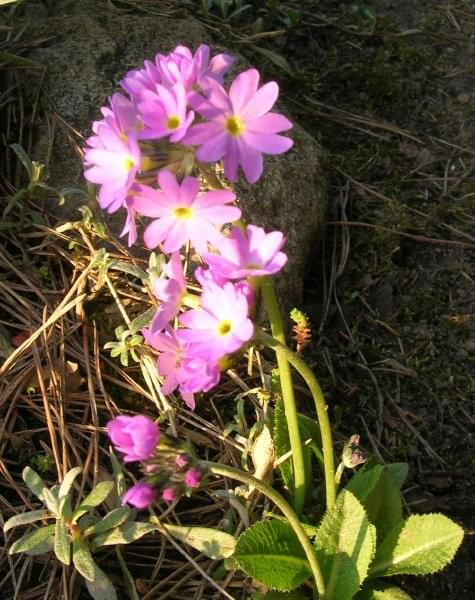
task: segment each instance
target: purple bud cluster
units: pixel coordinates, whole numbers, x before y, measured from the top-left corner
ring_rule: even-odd
[[[199,487],[203,476],[201,469],[194,462],[193,458],[178,445],[175,449],[168,440],[161,446],[160,441],[160,434],[158,425],[144,415],[130,416],[119,416],[108,422],[107,431],[110,439],[115,449],[123,454],[123,461],[128,462],[141,462],[144,478],[127,490],[122,499],[123,504],[128,504],[142,510],[160,498],[167,503],[173,502],[185,492]]]

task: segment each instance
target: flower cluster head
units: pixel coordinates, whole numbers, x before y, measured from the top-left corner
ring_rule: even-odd
[[[159,498],[168,503],[173,502],[182,494],[199,487],[203,477],[203,473],[201,469],[179,441],[160,435],[158,427],[152,420],[142,415],[132,417],[126,416],[120,416],[113,419],[107,424],[107,432],[115,449],[123,454],[123,462],[138,462],[142,464],[143,479],[128,489],[122,497],[122,504],[128,504],[139,509],[145,509]]]
[[[129,246],[137,241],[139,222],[145,221],[143,240],[148,249],[158,249],[170,257],[160,276],[150,283],[159,306],[149,326],[142,331],[146,343],[158,352],[157,367],[163,395],[179,392],[188,408],[195,409],[196,395],[216,387],[229,356],[241,351],[253,338],[254,284],[256,278],[275,274],[286,264],[287,258],[282,249],[285,240],[281,231],[267,232],[255,225],[243,227],[235,193],[219,183],[218,170],[205,164],[222,161],[226,178],[235,182],[240,168],[248,182],[255,183],[263,174],[263,154],[279,154],[288,150],[294,142],[281,134],[293,126],[287,118],[272,111],[279,92],[276,82],[261,83],[258,70],[249,69],[237,75],[228,87],[223,79],[234,60],[227,54],[211,55],[209,47],[202,43],[195,52],[181,45],[168,54],[157,54],[154,61],[145,61],[143,68],[129,71],[120,83],[124,93],[112,94],[108,106],[101,108],[102,119],[93,123],[93,134],[88,140],[84,155],[86,180],[99,185],[98,204],[110,213],[124,208],[127,215],[122,235],[128,235]],[[158,433],[153,434],[143,421],[133,421],[123,416],[109,425],[109,435],[127,461],[144,460],[158,442]],[[202,288],[191,303],[187,287],[186,271],[194,263],[194,278]],[[133,493],[146,498],[146,489],[142,485]],[[138,430],[144,433],[143,439],[133,437]],[[173,497],[169,490],[164,496]]]

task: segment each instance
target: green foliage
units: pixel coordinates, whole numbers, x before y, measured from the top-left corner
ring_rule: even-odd
[[[423,515],[413,515],[390,531],[377,550],[371,570],[371,576],[384,576],[404,574],[421,575],[431,574],[438,571],[451,562],[463,538],[463,529],[447,517],[441,514],[427,514]]]
[[[295,590],[289,593],[285,592],[271,591],[267,593],[256,592],[252,597],[252,600],[309,600],[309,595],[302,591],[298,590]]]
[[[291,590],[299,586],[309,577],[311,572],[303,549],[291,526],[286,522],[278,520],[257,522],[242,534],[238,540],[233,558],[242,570],[248,575],[272,589],[283,591]]]
[[[355,596],[355,600],[411,600],[411,597],[398,587],[392,586],[382,587],[384,586],[379,586],[374,588],[369,588],[359,593]]]
[[[46,541],[49,537],[53,535],[55,527],[53,524],[33,531],[23,536],[18,540],[14,542],[10,548],[9,553],[10,555],[31,550]]]
[[[6,521],[3,528],[4,532],[5,533],[12,528],[17,526],[29,524],[35,522],[39,520],[42,520],[53,517],[52,516],[49,511],[44,509],[41,509],[32,511],[13,516]]]
[[[93,580],[86,580],[86,586],[90,594],[94,600],[117,600],[117,594],[111,581],[101,569],[94,562]]]
[[[74,523],[84,514],[93,508],[99,505],[108,497],[114,486],[114,482],[110,480],[111,481],[105,481],[98,483],[94,489],[90,492],[73,513],[72,518],[72,523]]]
[[[363,506],[352,493],[344,489],[339,495],[332,510],[325,514],[316,536],[315,547],[322,569],[326,585],[326,597],[330,600],[345,600],[353,598],[360,588],[368,573],[369,566],[374,555],[376,544],[376,534],[374,526],[370,524]]]
[[[71,549],[70,551],[71,540],[65,523],[63,518],[58,518],[56,521],[54,536],[54,552],[59,561],[66,565],[70,565],[70,557]]]
[[[130,543],[139,539],[148,533],[156,530],[156,526],[151,523],[145,522],[130,522],[100,534],[99,534],[93,538],[91,545],[94,548],[108,545],[125,544]]]
[[[107,342],[104,346],[105,349],[111,349],[111,358],[120,357],[120,361],[123,366],[127,367],[129,363],[129,355],[136,362],[140,362],[140,359],[137,353],[137,348],[141,347],[144,341],[142,336],[133,332],[132,327],[130,330],[126,329],[122,326],[120,326],[115,329],[116,338],[120,341],[116,342]],[[135,323],[134,327],[141,327],[142,320],[145,315],[141,315],[139,323]],[[147,314],[147,318],[152,316]]]
[[[170,535],[189,545],[211,558],[216,559],[223,559],[232,556],[235,550],[236,544],[236,539],[230,534],[211,528],[188,526],[180,526],[164,524],[164,527]]]

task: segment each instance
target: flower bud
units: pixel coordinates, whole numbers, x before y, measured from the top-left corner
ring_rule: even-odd
[[[201,472],[198,468],[194,467],[186,472],[184,481],[186,486],[191,488],[195,488],[199,486],[202,476]]]
[[[183,468],[189,464],[189,458],[187,454],[178,454],[175,459],[175,463],[179,468]]]
[[[173,502],[176,498],[177,497],[176,493],[174,489],[170,487],[165,487],[162,493],[162,498],[165,502],[169,503]]]
[[[150,485],[144,482],[139,482],[127,490],[122,499],[122,504],[129,504],[134,507],[140,509],[146,508],[155,500],[156,492]]]
[[[107,431],[112,443],[116,449],[124,454],[124,462],[131,462],[144,460],[152,456],[154,452],[160,437],[158,426],[150,419],[142,415],[132,416],[120,416],[108,422],[107,427]]]

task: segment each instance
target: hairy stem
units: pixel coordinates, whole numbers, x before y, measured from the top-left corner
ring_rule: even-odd
[[[325,590],[325,585],[321,569],[313,547],[301,524],[297,515],[291,507],[279,493],[262,481],[254,477],[248,473],[235,468],[216,463],[205,461],[199,461],[204,469],[213,474],[231,478],[253,487],[271,500],[287,519],[301,544],[304,551],[314,578],[320,600],[324,600]]]
[[[299,427],[297,410],[289,362],[284,351],[286,344],[283,324],[274,288],[271,279],[264,276],[261,281],[261,293],[270,323],[273,336],[280,344],[275,349],[280,378],[282,397],[287,424],[292,455],[294,482],[294,508],[297,514],[301,514],[304,506],[306,491],[305,468],[303,447]]]
[[[282,355],[284,359],[294,367],[304,379],[314,399],[319,424],[322,438],[322,443],[326,496],[326,504],[328,509],[332,508],[335,502],[336,494],[334,458],[332,436],[325,399],[318,381],[312,371],[304,361],[295,353],[286,346],[281,343],[279,339],[268,335],[263,332],[259,332],[256,337],[265,345],[271,348],[275,351],[277,356]]]

